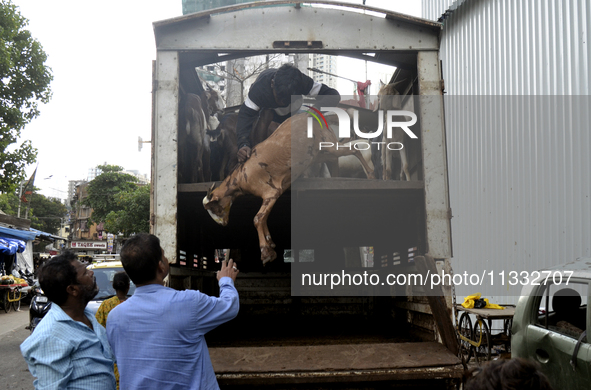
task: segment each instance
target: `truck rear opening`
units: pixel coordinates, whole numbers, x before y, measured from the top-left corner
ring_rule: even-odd
[[[451,301],[428,299],[422,287],[408,284],[378,287],[379,293],[362,296],[317,296],[296,292],[291,270],[293,264],[306,266],[305,251],[314,250],[313,261],[318,265],[326,256],[343,253],[342,268],[326,272],[367,272],[385,279],[388,274],[419,274],[414,257],[429,254],[434,260],[435,273],[448,269],[451,252],[451,239],[441,73],[438,55],[440,24],[355,4],[345,4],[323,9],[324,0],[295,4],[282,0],[266,2],[264,7],[246,3],[154,23],[158,58],[154,65],[153,156],[153,233],[158,235],[171,263],[170,286],[177,289],[196,289],[213,296],[218,293],[215,256],[227,248],[241,271],[236,282],[241,304],[239,317],[206,335],[214,370],[222,387],[306,389],[336,388],[447,387],[460,379],[464,368],[453,352],[453,340],[440,329],[451,324]],[[201,205],[212,182],[195,182],[180,173],[188,167],[180,150],[187,146],[178,140],[184,126],[180,119],[179,100],[184,91],[183,76],[201,66],[244,57],[278,53],[294,54],[319,53],[363,59],[393,66],[408,104],[413,104],[413,95],[423,99],[412,107],[418,118],[419,139],[411,148],[410,181],[343,178],[300,178],[278,200],[269,217],[268,224],[279,258],[263,267],[253,219],[262,201],[248,194],[235,200],[227,227],[216,224]],[[345,234],[328,242],[321,234],[302,232],[296,244],[291,233],[296,220],[326,231],[347,226]],[[372,247],[373,264],[360,260],[359,247]],[[335,193],[343,202],[335,204]]]

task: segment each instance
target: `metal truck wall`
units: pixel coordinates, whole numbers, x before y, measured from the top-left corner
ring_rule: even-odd
[[[423,0],[423,16],[435,21],[448,10],[445,20],[440,53],[447,95],[446,118],[451,206],[453,211],[454,271],[474,270],[479,260],[478,271],[530,271],[591,254],[591,184],[589,150],[588,112],[564,113],[560,106],[567,110],[579,104],[589,107],[589,98],[580,96],[590,94],[589,65],[591,58],[591,7],[587,0],[559,1],[550,0],[490,1],[476,0],[454,1],[449,0],[431,1]],[[538,120],[553,124],[543,130],[500,121],[497,129],[476,126],[474,104],[451,104],[454,95],[561,95],[556,107],[533,116],[519,116],[523,121]],[[520,294],[521,286],[500,285],[498,279],[496,284],[485,283],[481,286],[457,286],[457,296],[461,297],[477,291],[497,302],[517,302],[512,297]],[[492,115],[508,114],[515,117],[518,106],[510,110],[494,107],[487,111]],[[568,95],[580,95],[569,103]]]

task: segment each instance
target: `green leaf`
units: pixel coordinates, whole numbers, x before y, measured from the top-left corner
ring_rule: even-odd
[[[32,37],[29,31],[24,28],[28,25],[28,20],[22,16],[16,6],[9,0],[0,0],[0,192],[5,193],[13,192],[21,181],[25,179],[25,168],[36,161],[37,151],[28,140],[16,146],[23,129],[33,119],[39,115],[38,103],[48,103],[51,98],[50,82],[54,79],[50,68],[45,65],[47,57],[40,43]]]

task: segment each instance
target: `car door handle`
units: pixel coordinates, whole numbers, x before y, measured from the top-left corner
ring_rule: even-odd
[[[548,352],[544,349],[539,348],[535,350],[537,360],[541,363],[548,363],[550,360],[550,356]]]

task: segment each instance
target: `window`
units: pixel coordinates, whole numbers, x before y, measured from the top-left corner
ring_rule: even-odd
[[[551,284],[542,287],[541,291],[543,292],[539,298],[537,325],[564,335],[578,339],[582,332],[586,330],[587,309],[588,287],[588,283],[583,281],[571,281],[568,285],[564,284]]]

